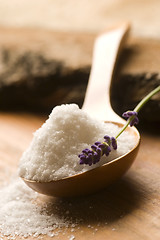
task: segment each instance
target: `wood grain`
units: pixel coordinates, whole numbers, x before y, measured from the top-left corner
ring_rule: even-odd
[[[66,230],[64,228],[65,235],[63,235],[63,228],[62,233],[52,239],[69,239],[73,234],[77,240],[83,240],[92,238],[94,240],[106,239],[117,240],[121,239],[134,240],[159,240],[160,236],[160,183],[159,179],[160,173],[160,135],[143,131],[140,149],[136,160],[132,167],[124,177],[116,183],[109,187],[105,190],[94,195],[81,198],[71,199],[52,199],[58,206],[60,215],[69,210],[69,217],[72,217],[73,224],[76,220],[81,220],[74,232],[71,232],[72,227]],[[48,116],[40,116],[32,114],[20,113],[4,113],[0,112],[0,183],[16,172],[19,159],[23,151],[25,150],[32,138],[32,134],[42,123]],[[44,197],[43,201],[47,201],[52,200],[48,197]],[[52,238],[44,236],[42,239],[48,240]],[[27,238],[31,240],[33,238]]]

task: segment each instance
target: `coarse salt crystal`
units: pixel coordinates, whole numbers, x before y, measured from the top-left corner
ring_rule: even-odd
[[[70,240],[74,240],[75,238],[74,234],[73,236],[72,234],[69,239]]]

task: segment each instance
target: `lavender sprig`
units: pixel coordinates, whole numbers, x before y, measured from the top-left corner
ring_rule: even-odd
[[[115,151],[117,148],[117,139],[127,127],[129,124],[131,127],[139,123],[138,114],[138,113],[143,106],[149,101],[151,97],[155,95],[156,93],[160,92],[160,86],[159,86],[152,91],[145,97],[141,100],[139,104],[137,105],[133,111],[128,111],[122,114],[124,115],[121,115],[125,118],[127,118],[127,122],[126,123],[115,137],[110,137],[107,135],[104,136],[104,141],[102,142],[95,142],[91,147],[91,149],[85,148],[87,149],[82,150],[82,153],[77,156],[80,158],[80,164],[86,164],[90,166],[93,164],[95,164],[100,161],[101,157],[104,155],[108,156],[113,148]]]
[[[104,142],[98,142],[98,141],[94,143],[91,147],[91,149],[85,148],[87,149],[82,150],[82,153],[77,156],[80,158],[80,164],[86,164],[90,166],[93,164],[95,164],[100,161],[101,157],[104,155],[108,156],[111,151],[111,149],[112,147],[115,151],[117,148],[117,142],[115,138],[113,137],[110,138],[111,137],[107,136],[108,135],[104,136]]]
[[[126,118],[127,119],[131,118],[130,119],[130,123],[129,124],[131,127],[134,126],[134,125],[139,123],[138,114],[137,112],[133,111],[126,111],[128,112],[124,112],[122,115],[122,117]]]

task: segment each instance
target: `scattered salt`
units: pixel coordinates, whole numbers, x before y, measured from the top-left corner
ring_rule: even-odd
[[[108,158],[102,157],[100,162],[92,166],[84,165],[80,165],[78,155],[83,149],[88,148],[96,141],[103,141],[103,135],[115,136],[119,129],[118,126],[111,123],[106,124],[97,120],[91,118],[87,113],[82,110],[75,104],[68,104],[55,107],[50,115],[48,120],[42,125],[42,127],[35,132],[33,139],[28,149],[23,154],[20,161],[19,170],[19,175],[27,179],[47,182],[48,181],[60,179],[66,177],[92,169],[103,164],[107,161],[110,161],[128,152],[134,145],[134,136],[128,134],[126,130],[118,139],[118,151],[112,151]]]
[[[15,178],[11,183],[0,189],[0,239],[5,236],[9,239],[16,239],[16,236],[20,236],[21,239],[32,236],[33,237],[40,237],[40,235],[47,235],[53,237],[59,234],[60,230],[67,228],[71,224],[69,220],[65,217],[65,214],[61,215],[57,214],[57,207],[53,200],[50,202],[45,203],[44,201],[40,200],[40,194],[36,193],[30,189],[25,185],[21,179]],[[52,206],[51,211],[49,211],[50,205]],[[74,226],[76,227],[76,223]]]

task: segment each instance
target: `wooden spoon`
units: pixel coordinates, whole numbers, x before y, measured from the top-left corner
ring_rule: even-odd
[[[83,107],[84,111],[87,111],[90,115],[103,121],[108,120],[121,127],[125,121],[115,114],[111,107],[110,100],[110,87],[114,68],[118,56],[126,36],[129,30],[128,24],[122,24],[119,26],[111,29],[97,38],[95,43],[92,67],[90,76]],[[138,132],[135,127],[127,127],[126,131],[135,136],[135,145],[133,149],[128,153],[105,164],[101,166],[83,173],[64,178],[59,180],[47,182],[39,182],[28,180],[23,178],[24,182],[30,187],[34,190],[43,194],[48,195],[62,197],[70,197],[90,194],[104,188],[110,184],[114,181],[118,179],[129,169],[133,162],[137,154],[140,141],[140,136]]]

